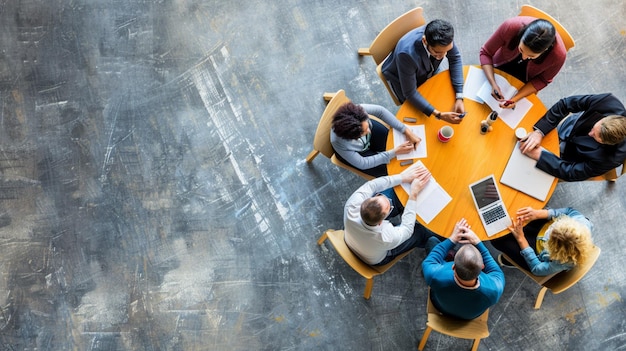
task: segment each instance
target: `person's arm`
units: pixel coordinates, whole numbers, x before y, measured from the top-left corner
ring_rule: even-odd
[[[392,128],[401,132],[406,136],[406,139],[412,143],[414,147],[422,140],[402,123],[388,110],[384,107],[379,105],[367,104],[361,104],[367,113],[380,119],[386,123]],[[393,152],[392,158],[397,154],[403,153],[398,151],[394,149],[388,151]]]
[[[479,55],[479,60],[486,78],[492,87],[492,90],[496,90],[501,96],[502,92],[495,79],[494,66],[494,55],[500,50],[504,48],[519,29],[517,24],[512,26],[511,20],[504,21],[483,45],[480,50]],[[498,98],[494,95],[497,100],[501,100],[505,97]]]
[[[378,153],[368,156],[363,156],[352,148],[347,147],[347,145],[343,145],[343,143],[349,143],[346,139],[340,141],[336,139],[333,145],[334,151],[349,163],[358,169],[363,170],[375,167],[382,164],[388,164],[396,155],[395,149]]]
[[[416,218],[416,211],[417,205],[416,200],[419,193],[425,186],[431,178],[430,172],[425,168],[419,167],[421,168],[416,169],[414,174],[417,175],[411,182],[409,198],[406,204],[404,211],[402,215],[401,224],[393,228],[398,233],[395,235],[402,238],[401,242],[407,239],[413,234]],[[409,174],[404,179],[409,179]]]
[[[555,261],[550,261],[547,257],[545,261],[540,260],[540,258],[531,247],[527,247],[520,252],[529,267],[532,274],[538,276],[545,276],[565,270],[569,269],[573,266],[570,264],[563,264],[559,262]]]
[[[514,96],[509,99],[509,100],[513,101],[513,104],[512,104],[505,106],[501,103],[501,107],[508,108],[513,108],[518,101],[530,95],[538,92],[538,91],[534,86],[534,85],[529,82],[529,83],[524,84],[517,92]]]
[[[552,50],[540,65],[540,67],[537,67],[536,61],[529,62],[529,73],[536,69],[540,71],[537,75],[530,77],[528,83],[532,85],[537,92],[540,91],[553,81],[553,79],[559,72],[565,63],[566,57],[566,51],[562,41],[559,41],[559,45],[555,45]]]
[[[503,291],[505,283],[505,279],[504,274],[496,261],[494,260],[489,251],[483,243],[479,242],[476,247],[482,255],[483,261],[485,267],[483,270],[484,273],[490,276],[493,281],[498,287],[500,291]]]
[[[547,135],[551,131],[556,128],[559,123],[560,122],[571,113],[586,111],[590,109],[596,109],[596,107],[608,94],[600,94],[598,95],[577,95],[564,98],[561,99],[550,108],[542,118],[535,123],[534,129],[539,130],[543,135]]]
[[[536,168],[565,181],[580,181],[601,175],[619,166],[619,163],[604,163],[592,161],[579,162],[565,161],[554,154],[542,148],[539,158],[537,159]],[[528,155],[532,158],[535,158],[531,155]]]
[[[548,219],[556,218],[560,216],[565,215],[573,219],[587,227],[591,232],[593,229],[593,224],[588,218],[578,211],[570,207],[565,208],[551,209],[547,209],[548,213]]]
[[[449,250],[453,249],[454,243],[449,239],[447,239],[442,242],[436,245],[429,254],[422,262],[422,268],[425,280],[427,285],[431,285],[433,278],[439,275],[439,271],[444,267],[445,261],[445,257]]]
[[[391,176],[385,176],[376,178],[367,182],[357,189],[349,198],[346,202],[345,208],[345,212],[356,218],[360,218],[360,206],[364,200],[371,197],[375,194],[389,188],[399,185],[402,181],[402,174],[399,174]]]
[[[399,53],[396,61],[398,76],[401,88],[401,92],[412,105],[421,111],[427,116],[433,115],[434,108],[417,90],[418,85],[417,78],[417,74],[423,74],[424,72],[418,72],[418,67],[413,57],[406,53]]]
[[[463,75],[463,67],[461,55],[459,50],[455,43],[453,43],[453,47],[446,55],[448,59],[450,75],[451,79],[451,83],[455,92],[455,97],[457,93],[462,95],[464,82]]]
[[[373,104],[360,104],[368,114],[376,117],[380,119],[386,123],[392,128],[404,133],[406,126],[395,117],[389,110],[382,106]]]

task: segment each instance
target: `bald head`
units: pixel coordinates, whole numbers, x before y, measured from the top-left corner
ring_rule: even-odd
[[[457,252],[454,259],[455,272],[460,279],[469,281],[476,279],[484,267],[484,263],[480,252],[474,245],[468,244],[464,244]]]

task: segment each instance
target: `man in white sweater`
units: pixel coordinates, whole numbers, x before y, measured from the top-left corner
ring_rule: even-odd
[[[384,265],[400,254],[415,247],[424,247],[428,238],[436,234],[416,222],[416,199],[418,194],[424,187],[430,179],[431,175],[429,171],[422,167],[411,167],[397,175],[380,177],[367,182],[354,192],[347,201],[344,210],[345,241],[349,248],[365,262],[371,265]],[[401,203],[394,205],[393,200],[382,192],[393,192],[393,187],[403,182],[411,183],[409,199],[405,207],[400,225],[395,226],[386,219],[395,207],[401,207]]]

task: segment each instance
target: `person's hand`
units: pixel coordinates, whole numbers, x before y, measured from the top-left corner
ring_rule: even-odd
[[[431,177],[431,173],[426,170],[426,172],[422,172],[418,174],[418,175],[411,183],[409,199],[414,200],[416,199],[419,193],[424,187]],[[421,169],[425,170],[425,168]]]
[[[396,155],[406,154],[414,150],[415,146],[414,145],[411,141],[406,141],[394,149]]]
[[[464,119],[459,117],[461,113],[455,112],[441,112],[440,119],[445,121],[451,124],[458,124]]]
[[[413,133],[410,128],[406,127],[404,132],[405,136],[406,136],[407,140],[413,144],[414,148],[416,148],[419,143],[420,143],[422,139]]]
[[[519,240],[519,238],[524,236],[523,229],[524,219],[523,221],[522,217],[518,216],[518,217],[514,219],[512,225],[508,227],[508,228],[511,232],[515,238]]]
[[[410,183],[421,175],[426,174],[430,175],[430,172],[425,168],[426,167],[413,165],[400,173],[402,181],[402,182],[406,183]]]
[[[534,131],[530,133],[524,138],[520,140],[520,152],[525,153],[530,150],[539,147],[541,143],[543,138],[543,134],[540,132],[536,130],[534,130]]]
[[[464,103],[463,99],[456,99],[453,107],[453,111],[461,114],[465,112]]]
[[[500,108],[505,109],[515,109],[516,103],[515,101],[511,100],[502,100],[504,101],[500,101],[499,104]]]
[[[544,149],[543,147],[537,147],[532,149],[525,151],[527,152],[523,152],[523,154],[535,160],[539,160],[541,153]],[[520,144],[520,148],[522,147]]]
[[[521,217],[517,217],[513,222],[514,223],[510,226],[508,228],[518,243],[519,246],[521,250],[525,249],[525,248],[529,247],[528,241],[526,239],[524,235],[523,229],[523,225],[524,221]]]
[[[470,227],[468,223],[465,218],[461,218],[455,225],[452,233],[449,238],[455,244],[461,241],[463,233],[470,230]]]
[[[473,245],[477,245],[481,242],[480,238],[470,229],[468,228],[466,231],[461,234],[460,233],[460,238],[459,243],[464,244],[468,243]]]
[[[525,207],[518,209],[516,214],[518,219],[520,219],[525,222],[533,221],[538,219],[547,218],[547,215],[546,210],[540,210],[534,209],[531,207]]]
[[[497,84],[492,86],[492,90],[491,94],[493,98],[500,102],[505,100],[503,96],[503,94],[499,86]]]

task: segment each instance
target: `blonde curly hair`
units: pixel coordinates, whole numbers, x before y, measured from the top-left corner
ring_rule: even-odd
[[[572,263],[575,265],[583,264],[588,258],[593,245],[589,228],[572,218],[567,216],[561,216],[551,225],[552,229],[547,243],[546,248],[550,254],[550,259],[558,261],[562,263]]]

